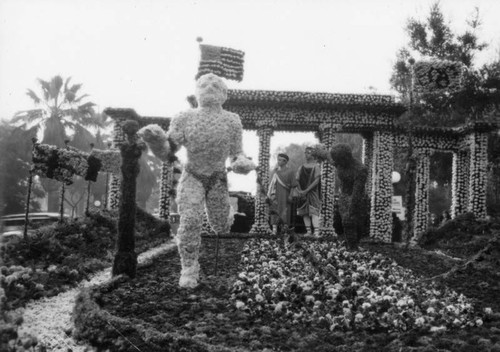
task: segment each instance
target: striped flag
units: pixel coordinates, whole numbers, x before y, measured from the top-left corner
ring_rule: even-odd
[[[212,73],[224,78],[239,81],[243,80],[243,74],[244,52],[242,51],[224,47],[219,47],[210,45],[200,44],[201,54],[201,58],[196,79],[205,74]]]

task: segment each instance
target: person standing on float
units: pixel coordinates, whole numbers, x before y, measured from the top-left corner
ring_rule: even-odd
[[[295,183],[293,170],[288,167],[289,157],[286,153],[279,153],[277,159],[277,166],[272,172],[267,196],[270,202],[270,220],[273,230],[273,235],[277,235],[279,225],[290,227],[291,221],[291,211],[290,192]]]
[[[297,206],[297,215],[302,216],[307,230],[306,236],[314,235],[314,236],[319,237],[319,218],[321,206],[320,181],[321,169],[315,158],[312,154],[312,147],[305,147],[305,155],[306,161],[297,171],[296,178],[298,190],[299,200]]]

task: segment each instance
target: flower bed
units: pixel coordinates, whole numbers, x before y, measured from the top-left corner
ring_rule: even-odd
[[[201,285],[193,290],[179,289],[178,282],[180,267],[176,251],[156,259],[151,265],[138,268],[137,278],[132,281],[121,279],[107,285],[82,293],[75,308],[76,336],[90,340],[95,346],[120,351],[134,350],[157,351],[185,347],[189,350],[263,350],[267,348],[286,351],[304,351],[431,350],[446,348],[450,350],[467,350],[481,341],[491,350],[492,346],[500,347],[500,316],[490,309],[474,309],[473,301],[447,287],[426,282],[384,255],[374,253],[373,249],[351,254],[334,242],[303,240],[286,247],[278,240],[268,238],[250,239],[221,239],[219,276],[212,276],[215,247],[213,238],[203,238],[201,257],[202,270]],[[426,258],[419,253],[409,263],[427,264]],[[384,248],[396,249],[391,252],[395,257],[403,251],[399,248],[379,245]],[[123,336],[131,337],[128,342]]]
[[[234,292],[232,297],[236,302],[236,308],[246,310],[253,316],[271,313],[278,319],[295,324],[312,324],[332,330],[406,331],[417,328],[434,330],[447,328],[473,326],[481,323],[480,318],[474,315],[471,302],[463,296],[449,290],[439,290],[435,285],[419,281],[412,272],[401,267],[391,260],[378,254],[374,255],[368,251],[350,252],[332,242],[324,242],[298,243],[290,248],[283,247],[278,241],[251,241],[243,252],[244,267],[234,285]]]
[[[89,217],[39,228],[29,243],[22,241],[7,244],[0,248],[3,261],[0,271],[0,283],[5,295],[5,305],[8,310],[24,306],[28,300],[53,296],[76,285],[80,281],[87,278],[93,273],[111,265],[114,257],[116,237],[116,213],[92,213]],[[137,214],[136,233],[136,252],[140,253],[167,241],[170,237],[170,229],[168,223],[158,220],[146,213],[139,210]]]

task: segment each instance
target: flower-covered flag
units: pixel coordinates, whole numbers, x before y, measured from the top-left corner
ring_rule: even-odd
[[[416,62],[413,68],[415,77],[414,86],[415,90],[422,93],[445,92],[453,93],[462,89],[464,68],[463,64],[459,62],[445,61],[419,61],[421,62]]]
[[[200,44],[201,58],[196,79],[207,73],[212,73],[224,78],[239,81],[243,80],[243,74],[244,52],[239,50],[223,47],[214,46],[210,45]]]

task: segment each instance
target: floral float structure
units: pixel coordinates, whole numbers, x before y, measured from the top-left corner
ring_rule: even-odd
[[[314,132],[327,150],[336,144],[336,133],[357,133],[363,137],[362,161],[369,169],[367,193],[370,197],[370,237],[387,242],[391,241],[391,226],[392,222],[391,207],[393,189],[391,180],[394,148],[408,145],[408,137],[403,129],[396,127],[395,122],[407,109],[390,95],[356,94],[342,94],[253,90],[228,90],[228,97],[223,109],[239,114],[245,130],[257,131],[259,142],[258,166],[268,166],[270,158],[270,142],[274,132]],[[488,133],[496,128],[495,123],[475,121],[456,128],[418,128],[414,130],[413,143],[418,159],[414,219],[414,235],[423,232],[427,228],[429,173],[430,157],[434,151],[445,151],[453,153],[452,207],[451,211],[452,217],[465,212],[472,212],[478,218],[484,218],[486,213],[487,149]],[[331,164],[324,162],[322,166],[322,186],[323,202],[320,219],[321,235],[336,235],[333,227],[333,213],[335,178],[335,170]],[[133,109],[118,109],[108,108],[104,112],[115,121],[114,143],[118,145],[123,138],[121,127],[126,120],[135,119],[142,126],[155,122],[167,131],[170,119],[141,117]],[[270,234],[265,199],[257,196],[255,200],[255,222],[250,232],[257,234]],[[171,165],[165,165],[161,181],[160,214],[164,219],[169,217],[169,195],[171,187]],[[257,187],[267,189],[269,178],[269,167],[259,167]],[[116,204],[118,178],[114,177],[111,182],[114,192],[110,192],[110,205]]]
[[[391,242],[391,205],[393,190],[391,179],[394,148],[407,146],[409,142],[405,130],[394,123],[407,109],[392,96],[384,95],[343,94],[250,90],[228,90],[228,98],[223,108],[239,115],[244,129],[257,131],[259,141],[258,174],[258,188],[268,189],[269,177],[270,142],[274,131],[295,132],[315,132],[323,145],[329,149],[336,143],[336,133],[355,133],[363,136],[363,148],[362,161],[368,168],[367,193],[370,197],[370,238]],[[426,230],[428,217],[430,156],[436,151],[453,152],[452,187],[452,200],[451,213],[452,217],[465,212],[471,212],[478,218],[486,217],[487,163],[488,134],[497,127],[494,122],[472,121],[462,126],[453,128],[414,128],[412,144],[417,156],[417,170],[413,229],[414,237]],[[127,120],[135,120],[141,127],[151,124],[156,124],[166,131],[170,124],[170,117],[142,117],[132,109],[120,108],[108,108],[103,111],[115,121],[112,148],[118,148],[125,140],[123,126]],[[320,219],[321,235],[336,235],[333,226],[333,213],[335,178],[335,170],[331,164],[324,162],[322,166],[322,186],[323,202]],[[117,154],[95,150],[90,155],[100,160],[103,166],[99,171],[111,171],[108,207],[118,209],[120,177],[116,166]],[[168,220],[173,179],[173,162],[165,162],[162,169],[159,207],[161,218]],[[44,157],[51,166],[48,174],[39,164],[40,175],[53,178],[60,173],[64,174],[64,182],[70,182],[65,165],[71,165],[70,161],[56,166],[69,157],[70,151],[59,149]],[[265,200],[257,193],[255,204],[255,221],[250,232],[257,234],[270,234]],[[69,173],[86,175],[85,169]],[[41,160],[38,153],[35,163]],[[93,166],[97,162],[88,160]]]

